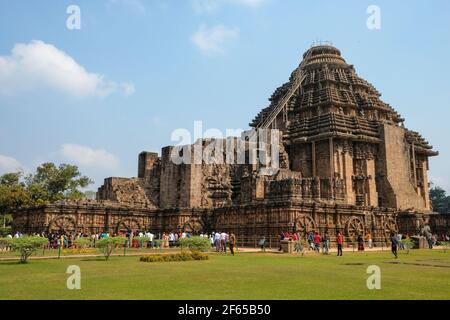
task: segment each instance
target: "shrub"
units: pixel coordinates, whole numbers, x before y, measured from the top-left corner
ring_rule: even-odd
[[[41,237],[35,237],[27,236],[23,237],[10,239],[9,240],[12,250],[20,252],[21,257],[20,260],[21,263],[27,263],[28,257],[32,255],[37,249],[41,248],[48,243],[48,239]]]
[[[163,249],[163,240],[155,240],[154,243],[155,243],[155,247],[161,249]]]
[[[404,239],[400,241],[400,242],[402,246],[407,252],[408,255],[409,253],[411,248],[412,249],[414,246],[414,242],[410,239]]]
[[[10,227],[0,227],[0,237],[5,237],[10,234],[12,234],[12,228]]]
[[[107,259],[108,261],[110,256],[117,247],[122,246],[125,244],[126,240],[125,238],[119,237],[109,237],[98,240],[96,243],[96,247],[102,252],[105,257],[106,261]]]
[[[9,248],[10,247],[10,243],[12,239],[4,238],[0,238],[0,250],[2,250],[6,248]]]
[[[195,251],[195,250],[191,252],[192,258],[195,260],[208,260],[209,258],[208,254],[200,251]]]
[[[449,251],[450,247],[450,242],[448,241],[443,241],[438,244],[443,247],[444,253],[446,253],[448,249]]]
[[[144,247],[144,244],[149,242],[150,238],[146,237],[136,237],[134,238],[137,242],[138,241],[140,248]]]
[[[84,249],[87,248],[91,247],[92,242],[90,238],[86,238],[82,237],[84,238],[79,238],[74,240],[73,243],[78,248]]]
[[[191,250],[199,251],[202,252],[206,252],[210,250],[210,241],[208,238],[200,237],[193,237],[189,238],[183,238],[179,239],[179,245],[180,243],[182,249],[184,248],[188,248]]]
[[[141,262],[153,263],[156,262],[178,262],[198,260],[208,260],[209,256],[205,253],[197,251],[192,251],[194,252],[183,252],[175,254],[162,254],[143,256],[140,259]]]

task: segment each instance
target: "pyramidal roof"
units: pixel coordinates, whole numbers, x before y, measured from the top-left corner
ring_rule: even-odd
[[[353,65],[348,64],[342,56],[340,50],[330,45],[320,45],[311,47],[303,56],[303,60],[299,67],[293,71],[288,82],[277,88],[269,100],[271,104],[259,113],[250,125],[257,128],[268,121],[272,121],[271,115],[284,105],[285,112],[280,112],[270,127],[283,130],[287,139],[291,141],[299,140],[306,141],[320,135],[341,133],[358,139],[373,142],[379,141],[379,127],[381,123],[403,124],[404,120],[391,106],[380,99],[381,95],[372,84],[358,76]],[[414,132],[409,135],[410,139],[415,139],[424,150],[432,153],[432,147],[419,135]]]

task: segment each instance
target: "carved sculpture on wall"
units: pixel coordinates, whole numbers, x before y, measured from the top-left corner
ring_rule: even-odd
[[[136,219],[131,218],[127,218],[122,220],[117,224],[116,228],[116,232],[119,233],[119,232],[124,233],[128,232],[133,231],[133,232],[141,230],[141,227],[139,223]]]
[[[194,234],[198,234],[204,231],[204,227],[203,223],[201,219],[194,218],[186,222],[183,226],[183,231],[189,233]]]
[[[356,217],[352,217],[347,221],[345,229],[346,233],[345,235],[353,242],[357,241],[356,240],[359,235],[364,236],[365,230],[364,224],[362,220],[360,218]]]
[[[61,215],[52,220],[49,224],[49,225],[48,229],[49,233],[70,234],[74,234],[76,231],[76,221],[73,217],[65,215]]]
[[[317,225],[313,218],[309,216],[301,216],[303,217],[299,217],[295,223],[295,227],[296,231],[300,232],[301,234],[306,236],[307,233],[315,231],[317,227]]]

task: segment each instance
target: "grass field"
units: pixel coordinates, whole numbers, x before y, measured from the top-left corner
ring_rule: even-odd
[[[431,251],[412,251],[409,255],[402,253],[397,261],[387,252],[357,253],[345,253],[345,257],[315,255],[297,256],[274,254],[243,253],[235,257],[212,254],[209,261],[161,263],[143,263],[136,257],[113,257],[108,263],[99,258],[84,258],[53,260],[33,260],[24,265],[13,262],[0,262],[0,299],[180,299],[184,300],[199,299],[377,299],[450,299],[450,254],[437,250]],[[78,265],[81,269],[81,290],[67,290],[66,285],[67,276],[66,270],[69,265]],[[369,265],[378,265],[381,269],[381,290],[368,290],[366,284],[368,276],[366,270]]]

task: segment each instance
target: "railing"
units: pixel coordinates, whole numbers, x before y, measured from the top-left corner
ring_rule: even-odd
[[[311,54],[310,50],[307,55],[303,60],[295,72],[296,73],[295,78],[290,90],[288,92],[281,100],[277,105],[270,113],[270,114],[257,125],[257,129],[268,129],[273,122],[284,108],[291,98],[300,87],[303,82],[306,78],[306,73],[303,73],[302,69],[304,62],[308,59]]]

